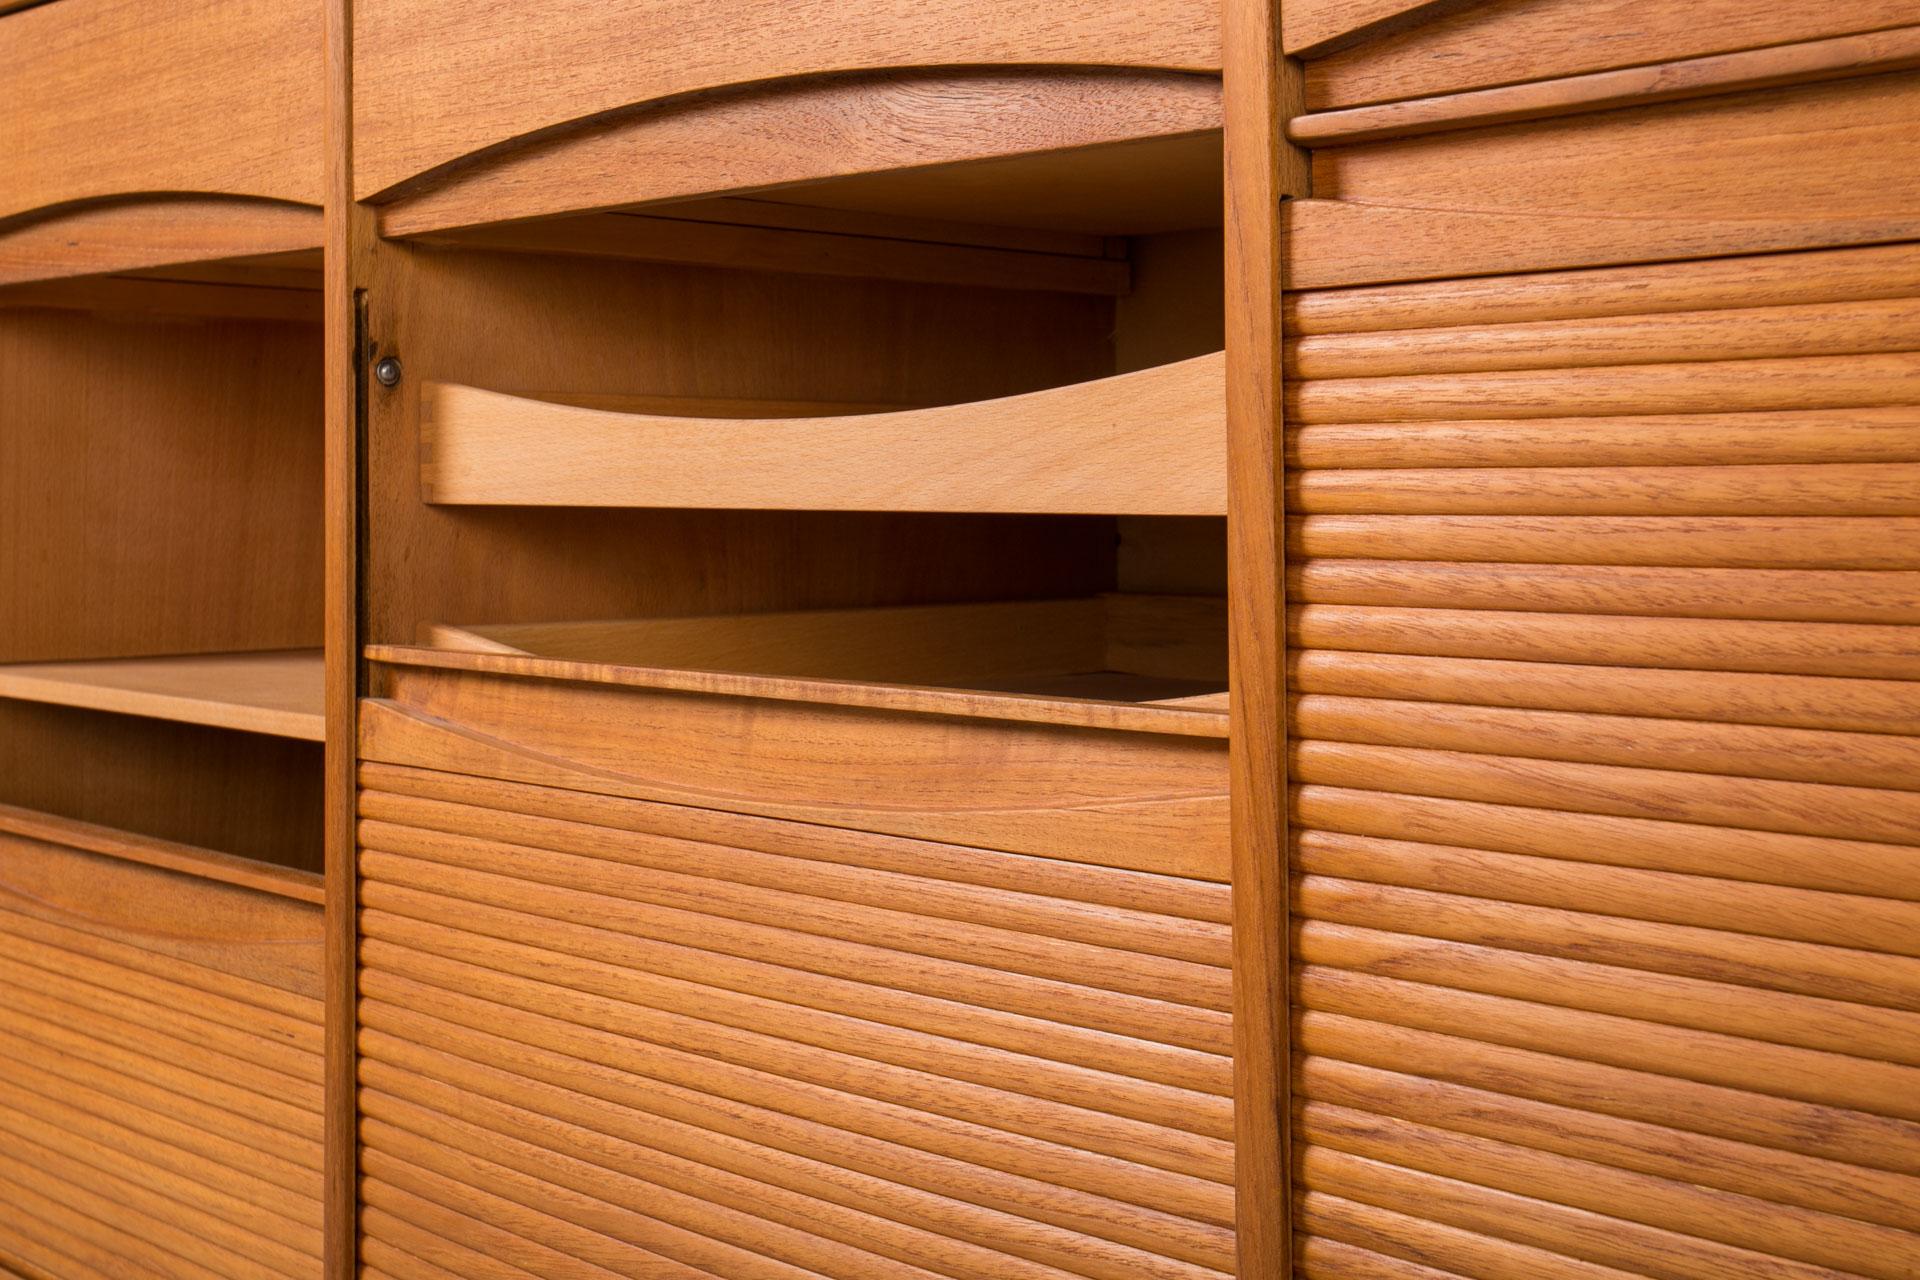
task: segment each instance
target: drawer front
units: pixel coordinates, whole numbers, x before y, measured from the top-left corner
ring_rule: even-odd
[[[323,168],[322,5],[315,0],[180,0],[158,5],[136,0],[59,0],[0,18],[0,101],[6,104],[7,128],[0,132],[0,280],[211,257],[198,246],[211,241],[219,254],[263,253],[318,245]],[[74,264],[64,271],[47,267],[48,261]]]
[[[395,764],[367,763],[360,779],[360,1058],[364,1263],[394,1278],[534,1274],[762,1278],[911,1276],[1200,1280],[1232,1273],[1232,1132],[1228,891],[1222,884]]]
[[[1102,67],[1218,71],[1220,66],[1220,0],[1075,0],[1039,7],[1010,0],[955,0],[937,5],[904,0],[851,4],[836,0],[553,0],[480,7],[454,0],[360,0],[354,5],[356,193],[363,200],[478,152],[565,124],[704,91],[830,74],[963,67]]]
[[[0,1224],[0,1265],[68,1280],[133,1276],[319,1276],[321,1239],[322,915],[317,906],[11,834],[0,834],[0,1198],[11,1210]]]

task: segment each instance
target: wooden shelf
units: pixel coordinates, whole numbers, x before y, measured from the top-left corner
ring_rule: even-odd
[[[926,409],[827,417],[702,417],[622,412],[522,398],[455,384],[427,383],[421,391],[422,491],[435,504],[558,507],[629,507],[1064,514],[1224,515],[1226,485],[1223,360],[1216,354],[1141,371],[1016,397]]]
[[[370,646],[368,657],[391,664],[939,715],[1205,736],[1225,735],[1225,603],[1218,597],[1115,594],[1064,599],[427,628],[424,647]]]
[[[0,666],[0,697],[103,711],[314,741],[324,741],[323,662],[320,649],[245,653],[149,657]]]

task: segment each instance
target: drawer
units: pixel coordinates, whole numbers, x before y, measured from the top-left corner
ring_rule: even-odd
[[[318,878],[8,807],[0,809],[0,1196],[12,1210],[0,1228],[0,1265],[70,1279],[132,1275],[318,1276],[321,1263],[323,918]]]
[[[9,127],[0,137],[0,281],[308,248],[319,245],[323,158],[322,6],[314,0],[187,0],[158,6],[134,0],[59,0],[0,18],[0,100],[8,104]]]
[[[795,185],[858,173],[960,164],[1012,153],[1051,151],[1210,130],[1217,167],[1221,50],[1220,0],[1077,0],[1042,8],[1006,0],[845,4],[834,0],[541,0],[513,6],[475,6],[452,0],[363,0],[355,5],[355,195],[389,207],[382,229],[401,235],[545,214]]]
[[[493,653],[384,649],[364,711],[360,799],[362,1172],[365,1262],[404,1275],[409,1255],[466,1275],[484,1254],[547,1275],[588,1260],[617,1275],[656,1275],[673,1264],[731,1278],[908,1274],[1204,1278],[1233,1270],[1231,979],[1224,716],[1184,701],[1132,703],[788,676],[647,669],[531,656],[537,628],[498,628]],[[812,672],[802,614],[769,623],[796,670]],[[753,657],[710,641],[703,650],[748,666]],[[978,629],[955,652],[995,648]],[[882,661],[842,652],[843,670]]]

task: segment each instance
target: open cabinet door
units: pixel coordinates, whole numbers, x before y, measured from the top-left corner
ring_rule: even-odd
[[[1287,14],[1288,48],[1304,57],[1304,113],[1290,131],[1313,149],[1313,196],[1286,209],[1286,335],[1293,900],[1295,1263],[1307,1277],[1913,1276],[1920,1260],[1920,670],[1920,500],[1920,204],[1913,4],[1657,5],[1508,0],[1470,5],[1297,4]]]

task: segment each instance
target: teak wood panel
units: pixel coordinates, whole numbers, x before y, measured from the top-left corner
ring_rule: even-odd
[[[1920,768],[1920,592],[1909,509],[1879,483],[1920,461],[1912,376],[1871,377],[1869,368],[1920,348],[1910,244],[1878,248],[1293,294],[1289,400],[1295,1056],[1299,1255],[1305,1275],[1749,1276],[1910,1278],[1920,1260]]]
[[[748,1277],[960,1276],[1197,1280],[1234,1271],[1229,902],[1223,812],[1223,743],[504,678],[381,666],[384,698],[364,705],[360,806],[360,1061],[364,1260],[396,1275],[471,1274],[482,1256],[537,1274]],[[1197,808],[1182,798],[1196,783],[1213,794]],[[938,794],[964,776],[966,796]]]
[[[0,663],[313,647],[320,642],[321,390],[318,327],[311,323],[146,311],[108,304],[99,311],[0,307]],[[215,285],[186,286],[198,298],[254,291]]]
[[[1288,209],[1294,268],[1301,287],[1321,287],[1726,255],[1911,239],[1920,232],[1914,177],[1920,161],[1911,121],[1920,101],[1920,75],[1896,73],[1327,149],[1314,153],[1314,199],[1293,202]]]
[[[1206,357],[1012,398],[927,409],[833,417],[697,417],[615,412],[513,397],[472,387],[432,382],[421,389],[421,492],[427,502],[444,504],[960,512],[1200,515],[1225,513],[1226,469],[1220,356]]]
[[[309,0],[184,0],[158,8],[136,0],[62,0],[8,16],[0,25],[0,99],[8,104],[8,128],[0,136],[0,278],[20,278],[317,246],[320,240],[321,142],[321,6]]]
[[[0,814],[0,1133],[0,1191],[11,1209],[0,1235],[0,1263],[29,1275],[110,1280],[133,1275],[308,1278],[319,1275],[321,1148],[321,912],[315,904],[104,856],[61,841],[69,829],[82,845],[110,848],[110,833],[46,822],[21,826]]]
[[[546,130],[631,107],[716,89],[803,77],[930,67],[1102,67],[1213,71],[1220,69],[1219,0],[1071,0],[1042,9],[1008,0],[973,0],[933,7],[907,0],[851,5],[815,0],[799,5],[772,0],[727,0],[720,4],[677,0],[548,0],[474,5],[453,0],[362,0],[353,6],[355,195],[364,200],[452,162]]]

